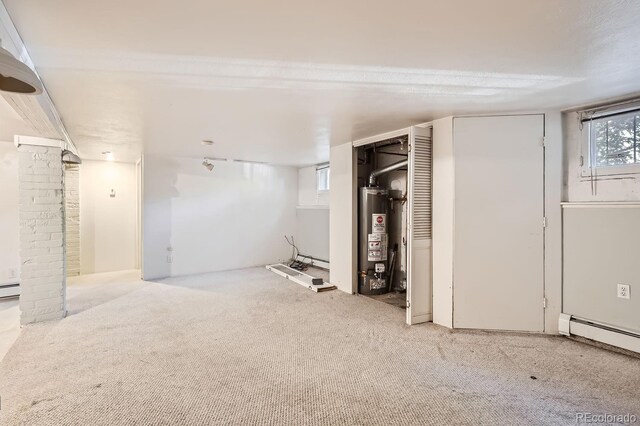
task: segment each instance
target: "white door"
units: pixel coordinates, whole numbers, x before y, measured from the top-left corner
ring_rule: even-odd
[[[431,129],[412,127],[409,137],[410,148],[408,182],[409,187],[408,202],[408,266],[406,322],[410,325],[425,322],[432,320],[432,235],[431,207],[432,193],[432,156]]]
[[[543,226],[544,204],[544,115],[521,115],[515,116],[454,118],[455,198],[454,274],[453,279],[454,311],[454,327],[527,331],[544,331],[543,297],[544,293],[544,230]]]

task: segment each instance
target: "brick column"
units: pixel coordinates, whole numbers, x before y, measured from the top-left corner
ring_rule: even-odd
[[[66,264],[66,273],[67,277],[80,275],[80,241],[79,184],[80,165],[76,164],[64,164],[64,192],[65,214],[65,242]]]
[[[30,145],[20,145],[18,149],[19,153],[20,232],[21,282],[20,307],[22,324],[64,318],[66,311],[66,292],[63,209],[63,184],[61,154],[61,148]]]

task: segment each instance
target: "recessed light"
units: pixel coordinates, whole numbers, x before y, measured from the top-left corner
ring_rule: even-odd
[[[202,140],[201,143],[202,145],[209,146],[213,145],[215,143],[211,140]]]

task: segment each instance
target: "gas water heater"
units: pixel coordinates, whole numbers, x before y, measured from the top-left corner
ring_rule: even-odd
[[[387,222],[389,199],[388,190],[377,187],[360,187],[359,230],[359,293],[372,295],[387,293],[387,273],[388,237]]]
[[[387,269],[394,269],[387,260],[389,244],[388,223],[390,200],[388,190],[379,186],[377,181],[378,177],[397,169],[408,166],[408,160],[404,160],[373,171],[370,175],[368,185],[360,188],[359,209],[359,247],[358,276],[358,290],[360,294],[371,295],[382,294],[388,292],[390,288],[388,280],[390,280]]]

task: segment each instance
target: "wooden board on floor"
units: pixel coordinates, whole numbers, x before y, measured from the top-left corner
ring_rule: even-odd
[[[324,280],[322,285],[312,285],[312,278],[317,278],[282,264],[266,265],[266,270],[267,269],[277,274],[317,292],[332,290],[336,288],[335,286],[325,281]]]

